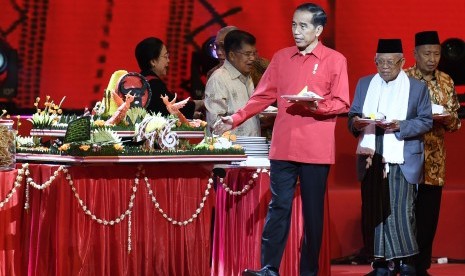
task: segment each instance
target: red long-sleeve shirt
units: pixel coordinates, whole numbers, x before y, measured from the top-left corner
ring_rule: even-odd
[[[276,53],[253,94],[246,106],[232,115],[234,128],[249,118],[262,111],[276,100],[278,104],[278,112],[274,126],[269,158],[277,160],[283,160],[317,164],[333,164],[335,160],[335,140],[334,133],[337,115],[348,111],[350,106],[347,70],[347,61],[343,55],[322,45],[320,41],[311,53],[302,55],[296,46],[285,48]],[[285,95],[296,95],[307,85],[308,91],[312,91],[325,98],[319,104],[317,110],[313,111],[302,105],[289,103],[280,96]]]

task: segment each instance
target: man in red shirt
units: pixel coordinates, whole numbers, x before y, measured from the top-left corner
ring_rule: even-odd
[[[278,112],[275,122],[269,156],[270,162],[271,182],[270,187],[272,195],[262,236],[261,259],[262,267],[260,271],[245,270],[243,275],[277,275],[289,232],[293,198],[298,177],[300,182],[303,215],[305,224],[300,266],[301,275],[318,275],[318,261],[323,230],[324,198],[329,167],[335,160],[335,137],[334,133],[337,115],[348,111],[350,105],[346,59],[343,55],[323,45],[318,38],[322,32],[327,20],[324,10],[319,6],[312,3],[306,3],[297,7],[294,13],[292,24],[292,31],[296,46],[285,48],[275,54],[255,91],[246,106],[231,116],[224,117],[215,126],[216,132],[222,132],[236,127],[249,118],[260,112],[277,100]],[[286,100],[281,96],[296,95],[305,87],[322,97],[321,101]]]

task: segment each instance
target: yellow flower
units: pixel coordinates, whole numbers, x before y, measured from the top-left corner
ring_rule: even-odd
[[[95,121],[94,120],[94,125],[98,127],[101,127],[105,125],[105,121],[100,119]]]
[[[210,150],[214,150],[214,146],[213,145],[209,145],[208,149]]]
[[[231,134],[231,132],[229,131],[227,131],[223,133],[222,137],[223,137],[231,141],[236,141],[237,138],[235,134]]]
[[[241,145],[237,144],[236,144],[231,147],[234,149],[235,149],[239,150],[243,148]]]
[[[90,147],[90,145],[81,145],[79,148],[84,151],[87,151]]]
[[[70,144],[64,144],[57,149],[61,151],[66,151],[70,148]]]
[[[125,147],[121,144],[115,144],[113,145],[116,150],[118,151],[122,151],[124,148]]]

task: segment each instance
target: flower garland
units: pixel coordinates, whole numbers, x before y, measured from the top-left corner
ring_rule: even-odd
[[[21,185],[22,180],[23,178],[22,173],[23,175],[23,170],[21,169],[19,170],[18,171],[18,175],[16,176],[16,180],[13,186],[6,196],[1,202],[0,200],[0,208],[1,208],[7,203],[8,203],[11,198],[16,191]],[[21,170],[21,175],[20,173]]]
[[[27,176],[26,180],[26,184],[31,186],[39,190],[43,190],[46,188],[48,188],[57,177],[62,170],[65,174],[67,173],[67,169],[62,165],[56,170],[50,178],[51,179],[47,180],[44,184],[38,184],[34,182],[32,178],[29,177],[30,173],[28,166],[28,164],[23,164],[23,168],[25,169],[25,175]],[[19,171],[18,174],[19,176]]]
[[[268,173],[269,176],[269,171],[266,169],[262,169],[258,168],[252,175],[252,177],[248,182],[242,189],[242,190],[235,191],[231,188],[225,183],[223,178],[220,178],[220,183],[221,183],[224,190],[231,195],[236,196],[244,195],[249,191],[251,187],[255,182],[255,181],[258,177],[258,174],[263,173]]]
[[[0,208],[10,201],[13,195],[21,185],[21,184],[25,175],[26,177],[26,185],[25,189],[26,199],[24,207],[27,211],[30,207],[29,202],[29,187],[31,186],[36,189],[43,190],[51,185],[56,179],[60,173],[63,173],[70,186],[75,198],[77,199],[78,203],[85,214],[98,223],[105,226],[112,226],[121,223],[127,216],[128,220],[128,254],[131,250],[131,227],[132,223],[131,218],[132,209],[134,205],[134,201],[139,183],[140,174],[144,175],[144,179],[153,203],[155,207],[162,215],[166,220],[177,226],[185,226],[195,220],[204,208],[207,197],[210,193],[213,181],[211,177],[209,180],[204,195],[198,207],[194,213],[189,219],[182,221],[175,220],[160,208],[160,205],[157,201],[149,182],[141,165],[139,165],[136,174],[132,188],[132,193],[130,197],[127,209],[114,219],[110,220],[99,218],[95,215],[83,201],[78,193],[68,169],[64,166],[62,164],[44,184],[38,184],[30,177],[29,164],[25,163],[18,171],[14,185],[7,195],[4,200],[0,201]]]
[[[190,218],[182,221],[174,219],[170,216],[162,209],[154,194],[147,177],[144,177],[145,182],[148,190],[148,192],[155,207],[162,215],[168,222],[170,222],[174,225],[181,226],[185,226],[188,224],[193,222],[198,216],[201,212],[205,205],[205,202],[210,192],[209,191],[212,186],[213,180],[211,177],[208,181],[207,187],[205,191],[204,195],[200,203],[199,202],[199,206]]]
[[[67,169],[63,170],[66,179],[71,187],[72,191],[80,206],[84,213],[89,216],[93,220],[102,225],[107,226],[113,226],[122,222],[128,216],[128,253],[132,252],[131,251],[131,242],[132,244],[131,235],[131,215],[132,209],[134,205],[134,200],[136,195],[137,189],[139,182],[140,173],[142,169],[141,164],[136,168],[138,168],[132,189],[132,193],[130,197],[127,209],[114,219],[110,220],[99,218],[89,210],[88,206],[82,200],[77,192],[70,174]]]

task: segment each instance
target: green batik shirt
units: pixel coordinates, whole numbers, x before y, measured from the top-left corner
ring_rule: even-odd
[[[444,133],[458,130],[461,125],[457,112],[460,106],[454,86],[452,78],[445,73],[435,69],[434,76],[430,81],[426,81],[420,71],[415,66],[405,69],[406,74],[419,80],[427,84],[429,90],[432,103],[443,106],[446,112],[451,113],[451,120],[446,126],[440,123],[434,122],[433,127],[429,132],[424,135],[425,153],[425,164],[424,168],[425,178],[425,184],[440,186],[444,186],[445,174],[445,165],[446,153],[444,143]]]

